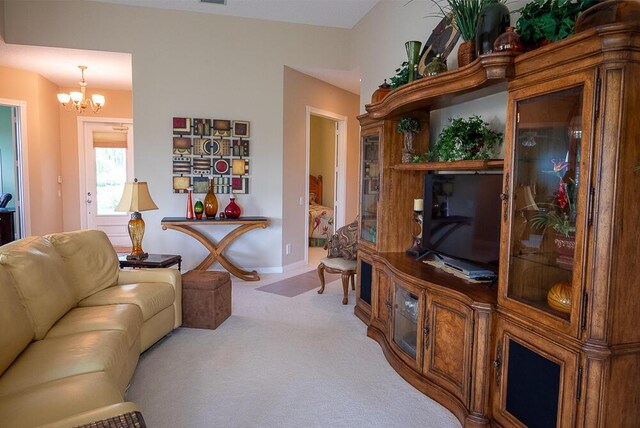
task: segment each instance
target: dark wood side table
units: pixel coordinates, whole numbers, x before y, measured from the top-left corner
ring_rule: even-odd
[[[15,240],[14,217],[15,210],[11,209],[4,208],[0,208],[0,246]]]
[[[177,264],[178,266],[178,270],[181,270],[181,262],[182,260],[181,255],[155,254],[150,254],[147,258],[139,260],[127,260],[127,254],[118,256],[120,268],[124,268],[128,267],[133,268],[167,268]]]

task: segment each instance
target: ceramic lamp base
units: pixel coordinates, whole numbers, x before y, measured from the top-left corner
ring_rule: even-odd
[[[128,229],[131,241],[132,241],[132,252],[127,256],[127,260],[140,260],[148,257],[148,253],[145,253],[142,249],[142,241],[145,230],[145,224],[140,212],[132,212],[130,220],[128,224]]]

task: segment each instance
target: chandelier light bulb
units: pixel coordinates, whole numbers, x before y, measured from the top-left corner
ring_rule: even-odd
[[[93,103],[98,106],[101,107],[103,107],[105,103],[105,98],[103,95],[97,94],[93,94],[92,97]]]
[[[82,100],[83,99],[82,94],[81,92],[73,91],[74,92],[70,92],[70,96],[71,100],[75,103],[80,103]]]
[[[71,96],[69,94],[65,93],[60,93],[56,95],[60,103],[65,104],[67,103],[71,100]]]

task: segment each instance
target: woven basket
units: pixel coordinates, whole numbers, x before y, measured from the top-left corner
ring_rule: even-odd
[[[475,40],[469,40],[461,43],[459,47],[457,55],[458,55],[458,66],[462,67],[467,65],[474,61],[476,57]]]

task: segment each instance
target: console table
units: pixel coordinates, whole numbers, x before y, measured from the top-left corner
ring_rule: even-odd
[[[210,252],[194,270],[207,270],[216,260],[228,271],[235,276],[246,281],[258,281],[260,278],[256,271],[247,271],[242,269],[231,262],[223,255],[224,249],[240,236],[256,228],[266,228],[269,220],[265,217],[241,217],[237,219],[213,219],[189,220],[182,217],[164,217],[161,222],[162,230],[172,229],[182,232],[192,237],[200,242]],[[231,225],[238,226],[229,232],[217,243],[216,243],[209,237],[194,228],[194,226],[228,226]]]

